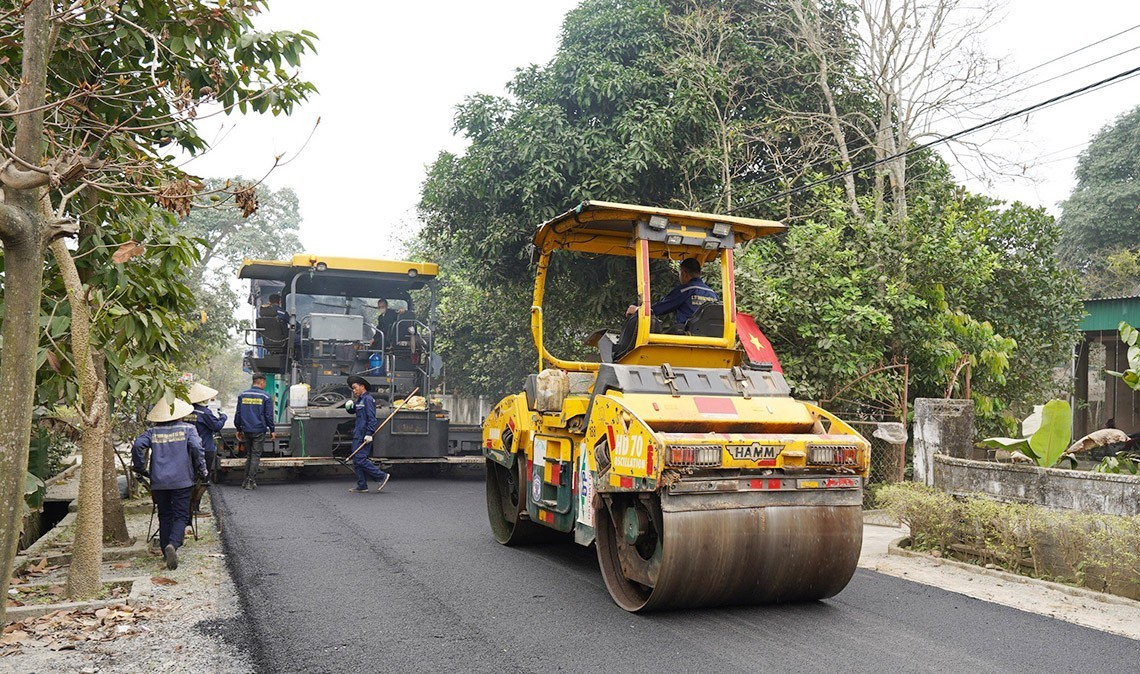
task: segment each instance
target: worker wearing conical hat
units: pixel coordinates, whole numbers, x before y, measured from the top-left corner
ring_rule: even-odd
[[[132,447],[132,470],[150,479],[150,489],[157,508],[159,523],[159,542],[168,569],[176,569],[178,565],[178,554],[190,516],[190,498],[196,475],[205,482],[207,474],[202,443],[193,425],[182,420],[193,411],[192,405],[176,398],[172,404],[162,400],[149,411],[146,420],[155,424],[135,440]],[[144,458],[148,448],[150,452],[149,462]]]
[[[191,386],[187,399],[193,406],[193,412],[184,419],[194,425],[203,445],[206,465],[209,472],[213,472],[216,456],[216,451],[214,435],[222,430],[227,419],[227,415],[210,409],[206,403],[217,396],[217,390],[197,382]],[[201,498],[204,488],[196,488],[191,503],[192,512],[197,515],[209,515],[201,510]]]

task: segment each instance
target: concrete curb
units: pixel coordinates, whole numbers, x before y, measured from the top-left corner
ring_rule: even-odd
[[[867,525],[894,527],[902,526],[900,522],[892,516],[886,510],[880,509],[863,510],[863,522]]]
[[[40,617],[58,611],[89,611],[116,605],[136,606],[140,604],[143,594],[142,590],[144,586],[149,589],[151,585],[150,579],[146,577],[133,577],[129,578],[111,578],[103,580],[104,584],[129,585],[129,591],[127,596],[103,600],[94,600],[48,604],[40,604],[7,608],[5,614],[6,621],[10,623]],[[13,587],[49,587],[55,584],[47,583],[40,583]]]
[[[14,574],[22,571],[30,564],[37,563],[43,559],[47,559],[49,565],[56,565],[60,566],[69,565],[73,553],[67,552],[43,555],[29,554],[22,554],[16,557],[14,563]],[[126,560],[145,555],[148,549],[145,540],[125,547],[104,547],[102,551],[102,558],[103,562]]]
[[[904,536],[891,542],[888,548],[888,555],[898,556],[925,560],[940,565],[946,565],[972,573],[997,578],[1008,582],[1029,585],[1056,591],[1067,595],[1099,602],[1127,607],[1140,610],[1140,602],[1126,598],[1085,588],[1024,576],[997,569],[992,569],[956,560],[939,557],[902,547],[910,542],[910,536]]]

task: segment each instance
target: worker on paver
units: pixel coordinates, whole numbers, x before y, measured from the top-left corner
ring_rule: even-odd
[[[182,545],[186,528],[190,518],[190,498],[196,475],[203,481],[207,481],[207,471],[202,443],[193,425],[182,420],[194,410],[189,403],[176,398],[172,404],[160,400],[150,411],[145,419],[155,424],[136,439],[132,447],[132,471],[149,478],[152,497],[157,508],[159,524],[159,543],[168,569],[176,569],[178,565],[178,549]],[[150,452],[149,462],[145,459],[148,448]]]
[[[274,410],[272,398],[265,392],[266,378],[264,374],[256,373],[252,375],[251,388],[238,395],[234,422],[238,438],[245,445],[247,456],[243,488],[249,490],[256,489],[256,476],[266,432],[270,434],[270,439],[275,439]]]
[[[208,401],[214,400],[217,394],[217,390],[195,381],[189,391],[188,400],[193,406],[193,412],[184,419],[195,426],[203,445],[207,470],[212,474],[215,465],[216,453],[214,435],[222,430],[227,419],[227,415],[214,410],[208,405]],[[191,506],[194,515],[203,515],[208,514],[201,511],[201,497],[204,490],[195,489],[195,496],[192,500]]]
[[[355,415],[355,423],[352,446],[354,451],[351,456],[357,480],[357,486],[349,491],[353,493],[368,493],[367,477],[371,477],[378,482],[376,492],[380,492],[389,480],[389,474],[383,471],[369,460],[372,452],[373,434],[377,428],[376,405],[370,393],[370,386],[364,378],[354,374],[346,380],[352,390],[354,398],[349,406]]]

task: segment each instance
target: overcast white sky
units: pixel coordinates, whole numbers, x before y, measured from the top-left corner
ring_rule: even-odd
[[[216,149],[185,167],[200,176],[263,176],[280,153],[286,163],[265,180],[271,188],[292,187],[299,195],[302,214],[301,238],[308,252],[359,257],[399,258],[403,241],[416,229],[415,207],[425,168],[441,150],[462,151],[463,141],[450,135],[455,104],[475,92],[499,94],[517,67],[546,62],[554,55],[563,17],[578,0],[438,0],[413,3],[337,0],[320,6],[306,0],[271,0],[271,11],[263,22],[267,27],[311,30],[321,37],[317,54],[304,59],[305,76],[317,85],[321,93],[288,117],[212,118],[202,123],[207,138],[217,138]],[[990,175],[989,185],[970,180],[970,188],[1007,200],[1017,199],[1058,212],[1056,205],[1070,192],[1075,158],[1094,132],[1140,103],[1140,76],[1006,124],[988,147],[1011,160],[1037,163],[1030,171],[1037,181],[1013,181]],[[1008,56],[1003,73],[1018,73],[1140,23],[1140,3],[1135,0],[1011,0],[1004,19],[987,38],[991,53]],[[1140,65],[1140,33],[1140,28],[1027,75],[1027,83],[1039,82],[1128,49],[1132,51],[1076,73],[1047,82],[999,103],[1008,112]],[[307,146],[302,147],[319,116],[321,121]]]

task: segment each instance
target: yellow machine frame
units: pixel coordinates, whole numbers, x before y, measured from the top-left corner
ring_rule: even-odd
[[[507,545],[532,536],[534,523],[573,534],[576,541],[587,546],[597,540],[599,560],[611,597],[626,610],[819,598],[838,593],[853,574],[861,538],[861,485],[869,470],[869,443],[848,425],[821,408],[792,399],[781,375],[745,359],[736,347],[735,246],[785,228],[778,222],[605,202],[586,202],[540,225],[532,239],[538,255],[530,322],[540,366],[524,392],[504,398],[484,420],[484,454],[488,461],[488,511],[494,536]],[[557,250],[635,257],[638,293],[637,330],[631,347],[611,364],[561,359],[548,351],[543,341],[543,300],[552,254]],[[650,261],[691,257],[705,264],[719,259],[723,309],[723,333],[709,337],[651,332]],[[760,587],[746,580],[751,568],[789,577],[781,586]],[[722,549],[720,561],[704,559],[710,549]],[[767,549],[795,549],[783,559]],[[726,576],[712,579],[707,563]]]

